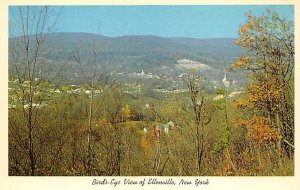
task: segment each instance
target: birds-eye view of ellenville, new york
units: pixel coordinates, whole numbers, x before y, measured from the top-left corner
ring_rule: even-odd
[[[137,6],[9,6],[8,73],[8,172],[10,176],[294,176],[294,71],[294,5],[237,5],[149,6],[145,5]]]

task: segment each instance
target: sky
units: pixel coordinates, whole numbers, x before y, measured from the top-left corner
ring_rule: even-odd
[[[107,36],[140,35],[152,35],[164,37],[181,37],[204,38],[225,38],[229,37],[236,38],[238,35],[238,30],[239,26],[246,22],[245,13],[252,11],[253,14],[260,15],[267,9],[276,10],[282,16],[294,22],[294,7],[286,5],[263,6],[261,5],[254,6],[238,5],[206,5],[184,6],[161,6],[64,6],[61,13],[59,21],[55,28],[55,32],[74,32],[97,33]]]

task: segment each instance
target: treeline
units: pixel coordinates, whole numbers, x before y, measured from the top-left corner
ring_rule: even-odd
[[[232,65],[232,70],[245,70],[249,78],[247,89],[238,99],[229,97],[226,85],[215,93],[220,97],[216,102],[201,83],[201,78],[194,70],[183,80],[189,92],[157,97],[149,97],[145,94],[131,95],[125,94],[123,86],[115,81],[106,79],[108,75],[96,73],[100,53],[98,41],[90,42],[89,57],[83,56],[80,46],[76,47],[69,59],[79,66],[86,92],[81,94],[64,94],[56,95],[48,91],[49,85],[54,85],[45,72],[39,72],[38,65],[43,64],[45,60],[36,58],[46,56],[42,48],[44,37],[44,27],[48,26],[49,7],[40,7],[33,10],[28,7],[21,7],[17,9],[21,16],[23,40],[17,42],[10,41],[9,57],[16,74],[16,87],[9,93],[19,102],[9,109],[9,138],[9,175],[88,175],[115,176],[162,175],[166,176],[221,175],[293,175],[294,169],[294,33],[292,23],[283,19],[275,12],[268,12],[259,18],[249,14],[247,23],[240,28],[240,38],[235,42],[245,49],[245,55]],[[25,27],[35,28],[36,39],[32,40],[31,35]],[[36,18],[40,22],[31,22]],[[30,27],[24,23],[30,23]]]

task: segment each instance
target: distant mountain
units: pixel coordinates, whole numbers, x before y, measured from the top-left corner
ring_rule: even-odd
[[[207,39],[185,38],[180,37],[170,38],[165,38],[156,36],[146,35],[123,36],[117,37],[108,37],[100,35],[95,34],[83,33],[52,33],[47,35],[48,40],[47,42],[53,46],[57,47],[72,48],[76,47],[73,45],[87,45],[86,42],[93,42],[98,41],[100,45],[104,51],[145,51],[178,52],[184,52],[189,51],[201,53],[208,53],[214,55],[218,54],[229,55],[238,53],[242,52],[240,48],[234,44],[234,38],[217,38]]]
[[[72,57],[75,53],[75,49],[79,48],[81,58],[88,63],[90,60],[93,44],[97,43],[99,50],[98,64],[105,67],[105,70],[131,72],[139,72],[142,70],[149,72],[161,72],[161,68],[169,68],[174,70],[183,69],[179,60],[188,60],[192,61],[189,65],[197,62],[206,65],[207,67],[223,73],[225,69],[229,67],[233,63],[236,58],[242,54],[242,49],[235,45],[233,38],[196,39],[194,38],[167,38],[155,36],[145,35],[110,37],[95,34],[83,33],[52,33],[46,35],[46,40],[44,46],[48,50],[53,50],[52,53],[46,55],[46,59],[53,63],[63,62],[65,61],[73,63]],[[74,65],[68,69],[70,73],[75,73],[71,70],[76,68],[75,62]],[[11,38],[12,41],[20,40],[20,38]]]

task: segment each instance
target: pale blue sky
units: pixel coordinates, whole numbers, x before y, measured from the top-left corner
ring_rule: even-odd
[[[278,5],[274,6],[269,5],[267,6],[235,6],[228,5],[216,6],[212,5],[206,6],[195,6],[64,6],[58,23],[55,28],[57,32],[76,32],[97,33],[98,25],[100,28],[100,34],[107,36],[138,35],[153,35],[165,37],[193,37],[195,38],[238,37],[238,27],[246,21],[245,13],[251,11],[256,15],[261,15],[267,9],[276,10],[284,17],[290,20],[294,21],[294,6],[282,6]]]

